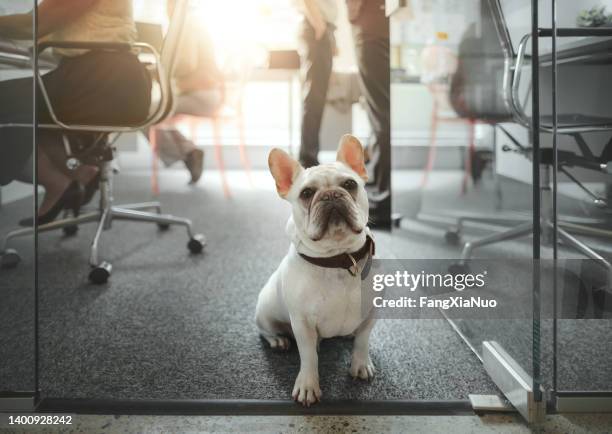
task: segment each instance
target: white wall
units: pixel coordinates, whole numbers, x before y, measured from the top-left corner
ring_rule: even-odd
[[[531,32],[531,0],[501,0],[504,13],[515,50],[522,36]],[[576,19],[580,11],[591,8],[595,6],[606,6],[608,14],[612,14],[612,0],[557,0],[557,27],[576,27]],[[540,27],[552,27],[551,9],[552,8],[550,0],[540,0],[539,5],[539,21]],[[551,45],[550,38],[542,38],[540,41],[540,50],[543,53],[550,49]],[[578,38],[559,38],[557,44],[558,49],[562,49],[563,45],[568,43],[575,42]]]

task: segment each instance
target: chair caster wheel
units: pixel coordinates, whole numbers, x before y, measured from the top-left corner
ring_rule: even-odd
[[[2,268],[14,268],[20,263],[21,259],[17,251],[13,249],[8,249],[1,255],[1,264]]]
[[[468,265],[463,262],[456,262],[451,264],[448,268],[448,272],[453,275],[466,274],[470,272],[470,269]]]
[[[111,274],[112,270],[112,264],[105,261],[95,267],[93,267],[89,274],[89,279],[92,283],[97,284],[103,284],[107,282]]]
[[[454,230],[448,229],[450,230],[447,230],[444,236],[446,242],[451,245],[457,245],[460,243],[461,237],[460,233],[458,230]]]
[[[71,225],[73,226],[68,226],[63,228],[63,232],[65,236],[72,236],[76,235],[79,229],[78,225]]]
[[[203,248],[206,243],[205,237],[201,234],[198,234],[191,238],[188,243],[187,246],[191,253],[196,254],[198,254],[202,252]]]
[[[157,225],[160,231],[165,231],[169,229],[170,228],[170,224],[164,223],[158,223]]]

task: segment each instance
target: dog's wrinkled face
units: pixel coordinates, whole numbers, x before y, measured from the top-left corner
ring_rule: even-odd
[[[354,136],[346,135],[340,141],[337,162],[304,169],[283,151],[276,149],[270,153],[269,162],[271,172],[275,179],[279,195],[292,203],[294,224],[303,237],[313,242],[322,242],[331,241],[338,243],[362,233],[365,229],[368,219],[368,206],[367,195],[364,187],[367,176],[364,164],[363,148]]]
[[[362,179],[354,172],[341,163],[336,163],[318,166],[306,171],[296,184],[297,200],[293,201],[293,216],[297,227],[303,229],[308,238],[314,241],[319,241],[324,238],[330,238],[339,241],[351,233],[359,234],[363,231],[367,222],[367,204],[360,206],[366,197]]]

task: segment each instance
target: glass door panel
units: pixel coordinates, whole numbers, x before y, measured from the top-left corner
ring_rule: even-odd
[[[534,291],[539,262],[534,261],[539,239],[533,241],[534,222],[539,220],[539,208],[534,209],[534,198],[540,194],[531,156],[533,141],[529,122],[520,122],[509,108],[507,88],[523,34],[530,34],[531,6],[530,0],[510,1],[483,0],[468,2],[433,2],[413,7],[410,14],[398,14],[392,27],[392,93],[394,210],[402,216],[399,230],[393,233],[397,256],[410,259],[449,260],[448,273],[455,275],[485,272],[487,284],[477,290],[456,291],[456,295],[485,297],[497,301],[498,309],[442,309],[441,314],[472,351],[474,357],[495,385],[486,393],[511,395],[514,387],[523,387],[521,400],[512,402],[528,419],[540,374],[540,326],[534,320],[534,308],[538,306]],[[522,81],[517,85],[518,103],[526,118],[531,118],[531,65],[528,55],[522,64]],[[525,29],[518,39],[509,29]],[[512,373],[502,369],[503,365],[512,367]]]
[[[32,28],[29,35],[0,33],[0,105],[0,257],[1,261],[0,276],[0,410],[29,410],[34,404],[33,394],[37,388],[36,361],[35,287],[36,253],[33,229],[19,227],[19,220],[33,216],[35,207],[34,169],[33,82],[33,63],[30,49],[35,39]],[[0,3],[0,16],[30,13],[36,5],[33,0],[10,0]]]
[[[610,332],[612,324],[612,229],[610,217],[612,213],[610,196],[612,181],[609,168],[612,160],[612,112],[606,98],[610,86],[608,78],[612,70],[608,56],[612,31],[604,26],[594,30],[592,24],[575,17],[582,11],[595,5],[587,1],[569,5],[552,0],[545,2],[548,8],[557,7],[557,28],[574,28],[573,36],[561,33],[555,38],[547,38],[549,51],[543,60],[542,84],[549,92],[544,93],[548,117],[556,121],[556,134],[548,134],[545,144],[551,148],[554,158],[550,171],[551,219],[554,231],[548,240],[548,256],[557,269],[556,277],[545,284],[551,290],[544,294],[543,303],[555,306],[554,314],[545,326],[548,331],[545,348],[550,348],[550,356],[545,359],[559,411],[610,411],[612,407],[612,372],[609,362],[612,351]],[[568,119],[572,120],[573,128],[568,128]],[[555,55],[550,51],[556,46]]]

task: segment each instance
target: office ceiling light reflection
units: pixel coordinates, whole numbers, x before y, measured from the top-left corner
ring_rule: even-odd
[[[206,28],[213,42],[218,59],[222,64],[228,57],[247,56],[253,64],[263,62],[268,50],[279,49],[294,49],[296,45],[296,34],[300,18],[293,2],[285,0],[200,0],[191,2]]]

